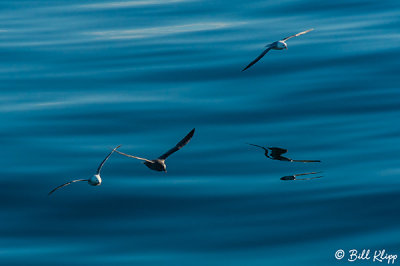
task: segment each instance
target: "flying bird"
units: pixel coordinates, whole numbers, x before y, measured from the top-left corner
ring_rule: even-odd
[[[281,155],[287,153],[288,150],[286,149],[275,147],[264,147],[254,144],[246,143],[253,146],[258,147],[264,150],[265,152],[265,156],[273,160],[287,161],[290,162],[301,162],[305,163],[318,162],[322,162],[319,160],[297,160],[291,159],[283,156]]]
[[[242,72],[249,68],[256,63],[266,54],[272,49],[275,50],[279,50],[288,49],[287,46],[286,41],[294,37],[296,37],[307,33],[313,30],[314,29],[308,29],[308,30],[289,36],[281,40],[277,41],[276,41],[265,46],[266,48],[261,54],[248,65],[242,70]]]
[[[284,176],[279,179],[282,180],[310,180],[318,178],[320,178],[323,176],[319,176],[307,178],[295,178],[298,176],[308,175],[313,174],[317,174],[322,172],[311,172],[309,173],[296,174],[294,175],[288,176]]]
[[[122,155],[140,160],[142,160],[145,165],[152,170],[159,171],[167,172],[166,167],[165,160],[171,155],[185,146],[190,141],[194,134],[195,130],[194,127],[185,137],[172,148],[168,151],[156,159],[151,160],[144,158],[139,157],[123,153],[124,152],[116,151],[116,152]]]
[[[48,195],[50,195],[57,190],[61,188],[71,184],[72,183],[83,181],[87,181],[89,185],[96,186],[100,185],[102,182],[100,175],[101,170],[105,162],[107,161],[114,151],[115,151],[122,145],[119,145],[110,152],[107,156],[100,164],[98,167],[96,174],[95,174],[89,179],[79,179],[68,182],[57,187],[48,193]]]

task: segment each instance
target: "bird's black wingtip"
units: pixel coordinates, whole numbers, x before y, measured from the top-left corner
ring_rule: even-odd
[[[259,147],[259,145],[254,144],[246,142],[246,144],[253,146],[255,146]]]

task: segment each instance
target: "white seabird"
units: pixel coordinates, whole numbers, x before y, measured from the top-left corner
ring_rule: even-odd
[[[116,151],[116,152],[122,155],[140,160],[142,160],[145,165],[152,170],[159,171],[167,172],[166,167],[165,161],[170,155],[179,150],[183,147],[190,141],[194,134],[195,130],[196,129],[192,129],[181,141],[176,144],[177,145],[156,159],[151,160],[144,158],[139,157],[123,153],[124,152]]]
[[[101,170],[105,162],[107,161],[114,151],[115,151],[122,145],[119,145],[110,152],[107,156],[101,163],[98,168],[96,174],[94,175],[89,179],[83,179],[73,180],[57,187],[48,193],[48,195],[50,195],[54,192],[60,188],[64,187],[72,183],[77,182],[83,181],[87,181],[89,185],[96,186],[100,185],[102,182],[100,175]]]
[[[265,46],[266,47],[267,47],[261,54],[248,65],[242,70],[242,72],[249,68],[257,62],[267,53],[272,49],[275,50],[279,50],[288,49],[287,46],[286,41],[294,37],[296,37],[307,33],[313,30],[314,29],[308,29],[308,30],[289,36],[281,40],[277,41],[274,42]]]

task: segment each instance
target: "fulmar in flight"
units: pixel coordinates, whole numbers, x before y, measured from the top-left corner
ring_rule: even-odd
[[[96,186],[100,185],[102,182],[100,175],[101,170],[105,162],[107,161],[114,151],[115,151],[122,145],[119,145],[110,152],[107,156],[100,164],[98,167],[96,174],[91,177],[90,179],[83,179],[73,180],[57,187],[48,193],[48,195],[50,195],[57,190],[70,184],[75,182],[86,181],[87,181],[89,185]]]
[[[264,147],[254,144],[247,143],[250,145],[261,148],[262,149],[265,151],[265,156],[273,160],[287,161],[290,162],[300,162],[307,163],[318,162],[322,162],[319,160],[297,160],[291,159],[283,156],[281,155],[287,153],[288,150],[286,149],[275,147]]]
[[[145,165],[152,170],[159,171],[167,172],[166,167],[165,160],[172,154],[179,150],[183,147],[190,141],[194,134],[195,130],[196,129],[192,129],[185,137],[172,148],[168,151],[156,159],[151,160],[144,158],[139,157],[123,153],[124,152],[116,151],[116,152],[122,155],[140,160],[142,160]]]
[[[313,30],[314,29],[308,29],[308,30],[289,36],[281,40],[277,41],[276,41],[265,46],[266,48],[261,54],[248,65],[241,71],[244,71],[249,68],[256,63],[267,53],[272,49],[275,50],[279,50],[288,49],[287,46],[286,41],[294,37],[296,37],[307,33]]]
[[[284,176],[279,179],[282,180],[286,180],[284,181],[291,180],[310,180],[318,178],[320,178],[323,176],[317,176],[306,178],[295,178],[298,176],[302,176],[306,175],[315,174],[322,173],[320,172],[311,172],[307,173],[297,174],[289,176]]]

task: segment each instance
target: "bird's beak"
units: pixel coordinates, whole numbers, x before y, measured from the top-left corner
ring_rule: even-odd
[[[286,51],[288,48],[286,45],[285,47]]]

